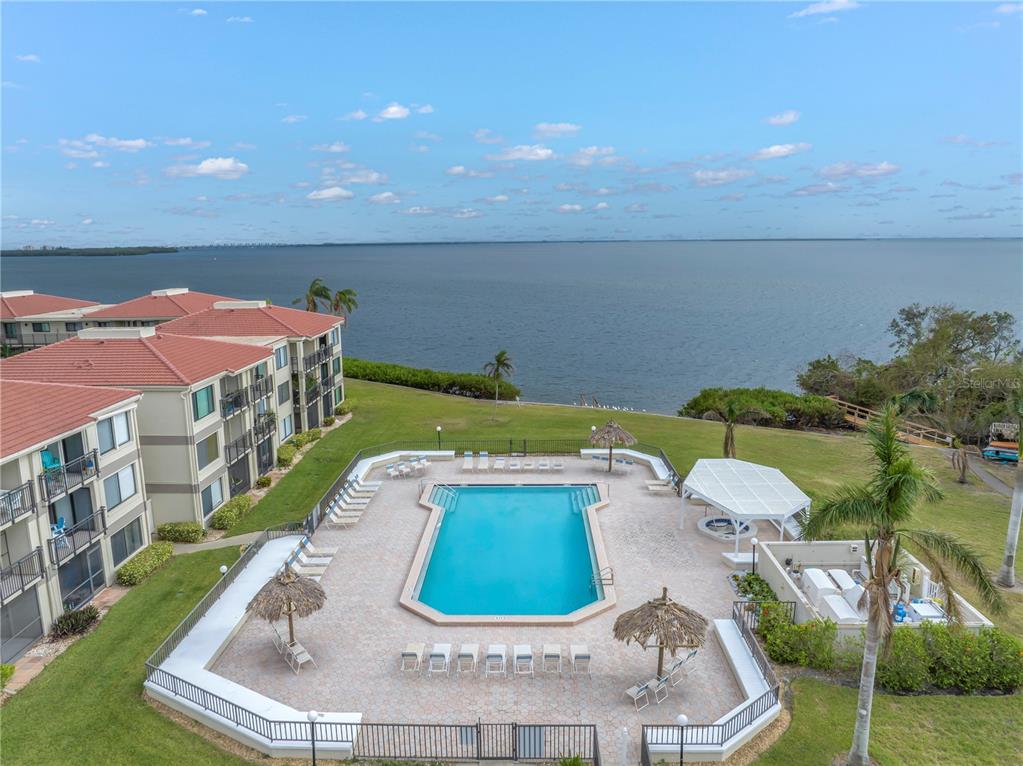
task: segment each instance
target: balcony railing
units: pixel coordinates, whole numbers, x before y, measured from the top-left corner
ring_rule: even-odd
[[[297,357],[292,359],[291,368],[294,373],[308,372],[313,370],[316,366],[330,359],[335,354],[335,347],[331,344],[321,347],[312,353],[304,356],[302,359],[302,364],[300,369]]]
[[[58,566],[101,538],[106,533],[106,526],[105,507],[100,507],[90,515],[69,528],[51,538],[48,542],[52,562]]]
[[[231,417],[243,411],[248,407],[249,403],[247,392],[244,389],[226,394],[220,400],[222,417],[226,419]]]
[[[9,566],[0,570],[0,602],[5,603],[26,590],[42,578],[44,569],[43,557],[41,548],[37,548]]]
[[[17,487],[0,495],[0,527],[5,526],[33,513],[36,509],[36,504],[34,499],[31,480]]]
[[[41,497],[51,502],[63,495],[71,492],[84,484],[99,473],[98,462],[98,450],[93,450],[63,465],[45,469],[38,477]]]
[[[271,394],[273,385],[273,379],[268,376],[258,380],[250,386],[249,392],[252,401],[257,401]]]
[[[257,443],[261,442],[276,432],[277,428],[276,418],[272,415],[262,415],[257,417],[252,430],[253,437],[253,441]]]
[[[226,445],[225,450],[225,459],[228,465],[235,463],[251,451],[252,447],[252,436],[248,433],[246,433]]]

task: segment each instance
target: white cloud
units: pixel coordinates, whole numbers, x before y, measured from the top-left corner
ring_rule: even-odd
[[[855,0],[825,0],[821,2],[814,3],[799,11],[790,14],[788,18],[800,18],[815,15],[826,14],[857,9],[862,6]]]
[[[439,142],[443,141],[443,137],[437,134],[426,131],[418,131],[415,135],[416,138],[422,140],[426,140],[435,142]]]
[[[703,169],[695,171],[690,175],[697,186],[704,187],[718,186],[738,181],[753,175],[753,171],[751,170],[736,168],[725,168],[721,169]]]
[[[65,156],[82,159],[94,158],[99,156],[99,152],[91,145],[83,141],[67,139],[58,139],[58,145],[60,150]]]
[[[744,200],[746,196],[745,193],[739,192],[738,193],[726,194],[716,198],[716,201],[731,202],[735,202]]]
[[[510,197],[504,194],[498,194],[490,197],[486,197],[484,201],[492,204],[496,204],[505,202],[509,201]]]
[[[431,114],[435,111],[431,104],[425,104],[416,108],[416,113],[421,114]]]
[[[608,146],[588,146],[580,149],[566,159],[572,164],[583,167],[587,167],[596,163],[606,165],[620,161],[621,158],[616,157],[614,147]]]
[[[595,204],[592,209],[596,211],[609,209],[610,205],[606,202],[601,201]]]
[[[65,169],[72,170],[76,169],[78,166],[78,164],[74,162],[68,162],[64,164]]]
[[[359,169],[343,174],[342,179],[343,183],[364,184],[377,185],[387,183],[388,179],[386,175],[370,169]]]
[[[483,217],[484,214],[480,211],[472,208],[460,208],[462,209],[457,209],[451,212],[451,217],[458,219],[467,219]]]
[[[209,147],[212,142],[204,140],[199,141],[195,140],[190,137],[184,137],[180,138],[166,138],[163,143],[168,146],[195,148],[197,149]]]
[[[328,144],[318,144],[313,146],[311,150],[315,151],[331,153],[344,153],[350,151],[350,146],[339,140]]]
[[[38,226],[42,227],[54,225],[56,222],[50,219],[31,219],[30,224],[34,226]]]
[[[133,153],[153,145],[145,139],[121,139],[114,137],[106,137],[93,133],[86,136],[84,140],[89,143],[104,147],[126,152]]]
[[[563,204],[554,209],[556,212],[564,214],[572,214],[582,212],[583,208],[582,205],[576,204]]]
[[[337,119],[345,121],[360,121],[365,119],[369,116],[365,111],[358,109],[348,113]]]
[[[408,215],[433,215],[437,212],[433,208],[425,206],[414,206],[402,211]]]
[[[41,63],[41,57],[37,54],[31,53],[29,54],[20,54],[15,56],[15,59],[20,62],[33,63]]]
[[[227,23],[242,23],[244,24],[253,23],[253,19],[249,16],[231,16],[226,19]]]
[[[401,201],[398,195],[390,191],[386,191],[371,196],[367,199],[370,203],[383,205],[386,204],[397,204]]]
[[[491,130],[486,128],[480,128],[473,133],[473,137],[476,142],[484,144],[495,144],[502,143],[504,140],[503,136],[498,135]]]
[[[287,124],[293,124],[301,122],[307,119],[307,115],[303,115],[291,114],[293,115],[288,115],[282,118],[280,122]]]
[[[92,218],[85,218],[81,220],[80,224],[83,225],[92,225],[94,221],[93,220]]]
[[[20,89],[23,87],[18,83],[13,81],[7,80],[3,80],[0,86],[5,89]]]
[[[817,172],[822,177],[834,180],[840,180],[850,178],[868,178],[885,176],[893,174],[900,170],[898,165],[884,161],[877,163],[860,163],[849,161],[844,161],[825,166]]]
[[[772,145],[761,149],[750,155],[749,159],[755,161],[787,157],[807,151],[813,147],[808,143],[789,143]]]
[[[254,150],[257,148],[254,144],[242,142],[236,142],[233,146],[234,149],[239,150]]]
[[[543,122],[538,124],[534,127],[534,137],[542,139],[558,138],[576,135],[582,129],[580,125],[566,122],[552,123]]]
[[[169,177],[211,177],[223,180],[231,180],[239,178],[249,171],[249,166],[233,157],[206,158],[196,165],[180,165],[167,168],[165,172]]]
[[[637,213],[646,212],[648,208],[646,204],[642,203],[634,203],[626,206],[625,209],[628,212],[633,213]]]
[[[553,159],[555,155],[553,150],[541,144],[535,144],[533,145],[517,145],[503,149],[499,153],[492,155],[486,155],[486,159],[494,161],[540,161]]]
[[[999,145],[999,142],[988,140],[980,140],[972,138],[965,134],[956,134],[958,135],[948,136],[943,139],[944,143],[959,145],[966,145],[981,148],[989,148]]]
[[[842,191],[846,188],[830,181],[825,183],[809,185],[795,189],[789,193],[792,196],[802,197],[803,196],[813,196],[838,192]]]
[[[337,186],[333,186],[313,191],[306,195],[306,199],[317,201],[333,201],[350,199],[355,196],[351,191]]]
[[[1023,3],[1004,3],[997,6],[994,10],[995,13],[1008,15],[1011,14],[1023,14]]]
[[[480,171],[467,168],[462,165],[454,165],[445,170],[446,175],[457,177],[476,178],[488,178],[493,176],[493,173],[489,171]]]
[[[188,15],[196,17],[208,16],[208,12],[204,9],[200,8],[196,8],[188,12]]]
[[[97,160],[92,163],[92,167],[97,168],[105,168],[110,167],[110,163],[105,161]]]
[[[770,116],[765,119],[768,124],[776,126],[783,126],[795,123],[800,118],[801,114],[798,110],[787,110]]]
[[[397,102],[392,102],[380,111],[374,119],[377,121],[403,119],[407,118],[410,113],[410,109]]]

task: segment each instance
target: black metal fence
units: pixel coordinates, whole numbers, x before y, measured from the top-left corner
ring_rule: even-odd
[[[0,602],[5,603],[10,599],[24,591],[43,576],[44,568],[42,549],[38,547],[28,554],[9,566],[0,570]]]

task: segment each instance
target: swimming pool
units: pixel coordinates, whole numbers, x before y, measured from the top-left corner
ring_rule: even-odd
[[[603,502],[596,484],[576,485],[532,485],[434,486],[425,499],[433,512],[421,545],[420,568],[409,575],[415,582],[410,598],[442,616],[481,618],[521,618],[566,616],[606,599],[605,588],[596,575],[602,567],[603,550],[593,510]]]

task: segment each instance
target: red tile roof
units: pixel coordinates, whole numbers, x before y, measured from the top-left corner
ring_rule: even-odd
[[[0,380],[0,455],[5,457],[47,442],[58,436],[82,427],[96,419],[93,414],[138,395],[138,391],[116,388],[70,385],[7,380]]]
[[[39,293],[34,294],[0,298],[0,319],[9,320],[24,316],[33,316],[39,314],[98,305],[96,302]]]
[[[325,334],[338,324],[344,322],[342,317],[276,306],[238,308],[214,308],[194,313],[161,326],[161,330],[184,335],[203,336],[250,336],[263,337],[276,336],[299,337],[314,337]]]
[[[270,358],[271,351],[264,347],[156,332],[153,336],[137,338],[74,338],[11,357],[0,362],[0,378],[107,386],[185,386],[224,372],[235,372]]]
[[[89,319],[168,319],[180,317],[210,308],[214,302],[235,299],[201,292],[190,291],[181,293],[166,295],[146,295],[104,308],[90,314]]]

